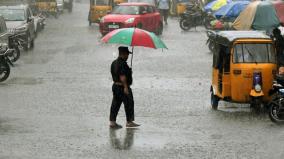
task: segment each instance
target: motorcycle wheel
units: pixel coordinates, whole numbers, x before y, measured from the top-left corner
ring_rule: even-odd
[[[3,82],[4,81],[9,77],[10,73],[10,66],[5,62],[1,62],[0,65],[0,82]]]
[[[185,19],[181,19],[180,22],[180,26],[182,30],[186,31],[190,30],[191,26],[191,24],[189,20]]]
[[[20,57],[20,51],[18,47],[15,47],[13,52],[11,52],[8,56],[11,62],[16,62]]]
[[[280,105],[277,105],[273,103],[269,105],[269,118],[270,118],[272,122],[280,124],[280,123],[283,124],[284,124],[284,116],[283,112],[284,114],[283,109],[280,113],[279,106]]]

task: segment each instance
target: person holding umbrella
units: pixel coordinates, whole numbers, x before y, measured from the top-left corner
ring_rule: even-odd
[[[132,75],[132,71],[131,69],[126,62],[130,53],[131,53],[128,49],[128,47],[125,47],[121,46],[118,48],[119,52],[119,57],[111,63],[111,73],[113,81],[114,82],[112,88],[113,93],[113,97],[110,112],[110,128],[122,128],[122,126],[116,123],[117,114],[118,114],[121,105],[123,102],[124,106],[126,115],[127,124],[126,122],[126,127],[136,127],[141,126],[135,123],[134,122],[134,101],[132,91],[130,87],[132,83],[133,80]]]
[[[132,83],[132,67],[133,53],[134,47],[138,46],[143,47],[152,48],[154,49],[163,48],[167,49],[167,47],[162,40],[153,33],[137,28],[122,28],[113,31],[104,36],[101,40],[105,43],[112,44],[119,44],[133,47],[131,53],[127,47],[123,47],[121,46],[118,48],[119,52],[119,57],[112,63],[111,68],[111,72],[113,79],[114,83],[112,87],[113,97],[110,114],[110,128],[122,128],[122,126],[116,123],[116,118],[120,107],[122,103],[124,103],[126,114],[127,122],[126,127],[135,127],[140,126],[134,122],[134,103],[132,91],[130,87]],[[127,61],[129,54],[132,54],[131,59],[131,68],[127,65]]]

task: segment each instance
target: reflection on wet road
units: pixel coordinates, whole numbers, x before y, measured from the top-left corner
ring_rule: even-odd
[[[120,131],[115,129],[110,129],[109,132],[111,146],[115,149],[122,150],[127,150],[131,149],[131,148],[133,145],[134,141],[134,137],[135,131],[139,130],[138,129],[132,128],[128,128],[125,130],[125,134],[124,138],[118,138],[117,135],[117,131]]]
[[[111,87],[112,83],[109,68],[117,49],[117,45],[107,45],[100,42],[101,37],[98,25],[88,26],[87,16],[89,7],[88,0],[76,0],[74,6],[74,11],[70,14],[66,12],[57,19],[52,18],[48,19],[46,28],[38,37],[35,42],[35,48],[31,51],[23,53],[19,62],[12,69],[11,75],[7,82],[0,84],[0,158],[7,159],[73,159],[146,158],[181,158],[252,159],[283,158],[284,127],[271,123],[266,114],[257,115],[250,111],[248,105],[239,105],[221,102],[219,111],[213,111],[210,107],[210,92],[212,55],[205,44],[207,39],[204,28],[198,26],[197,31],[182,32],[179,26],[177,17],[169,19],[169,25],[164,28],[164,33],[161,37],[168,46],[170,50],[160,50],[148,49],[139,47],[135,48],[133,94],[134,92],[136,121],[143,125],[137,130],[123,128],[116,131],[109,130],[108,123],[109,110],[112,96]],[[118,117],[118,123],[125,125],[125,116],[123,106]]]

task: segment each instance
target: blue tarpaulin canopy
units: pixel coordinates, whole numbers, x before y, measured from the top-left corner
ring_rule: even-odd
[[[214,13],[214,16],[218,19],[224,17],[232,20],[236,19],[239,15],[246,7],[250,2],[251,1],[236,1],[229,3],[221,8],[219,10]]]
[[[214,6],[219,0],[214,0],[205,5],[204,9],[206,12],[211,11]],[[233,0],[227,0],[227,3],[229,3]]]

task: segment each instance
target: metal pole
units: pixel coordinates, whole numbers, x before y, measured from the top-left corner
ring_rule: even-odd
[[[132,64],[134,52],[133,53],[134,47],[132,47],[132,51],[131,62],[131,67],[132,69]]]

